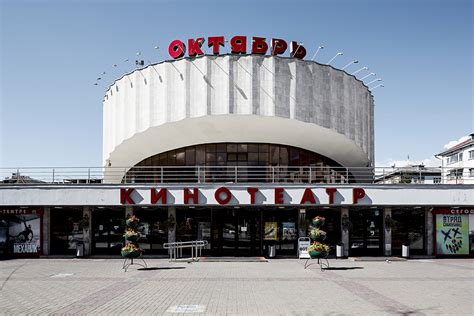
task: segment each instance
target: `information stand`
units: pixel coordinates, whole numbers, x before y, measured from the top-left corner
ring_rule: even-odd
[[[298,258],[301,259],[310,259],[310,256],[308,252],[308,247],[310,246],[311,240],[309,237],[300,237],[298,240]]]

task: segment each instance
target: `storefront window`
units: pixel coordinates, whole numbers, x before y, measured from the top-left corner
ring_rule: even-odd
[[[408,244],[410,247],[410,252],[414,254],[423,254],[425,251],[424,239],[425,229],[425,211],[422,209],[392,209],[391,222],[389,225],[392,235],[392,254],[397,255],[401,255],[403,244]]]
[[[83,230],[80,226],[80,223],[83,216],[83,210],[78,208],[64,208],[51,208],[51,246],[50,250],[51,254],[74,254],[76,249],[77,242],[83,241]]]
[[[297,231],[298,227],[297,223],[298,215],[298,209],[270,209],[263,209],[263,242],[265,250],[271,245],[276,245],[276,255],[296,255],[298,233]]]
[[[168,221],[168,212],[166,208],[140,208],[134,209],[134,213],[139,219],[142,225],[141,229],[139,242],[140,248],[144,249],[146,254],[161,254],[167,252],[163,248],[163,244],[168,242],[168,229],[170,221]]]
[[[124,239],[123,237],[125,226],[124,224],[125,220],[125,210],[122,208],[113,209],[105,208],[98,208],[93,210],[92,215],[92,223],[93,241],[92,254],[104,254],[119,255],[124,243]]]

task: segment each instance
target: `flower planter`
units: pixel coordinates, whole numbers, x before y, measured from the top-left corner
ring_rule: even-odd
[[[125,236],[125,239],[128,241],[132,242],[136,242],[141,238],[137,235],[133,235],[129,236]]]
[[[318,241],[320,242],[325,240],[326,239],[326,235],[310,235],[310,238],[314,241]]]
[[[121,255],[126,258],[137,258],[141,255],[141,251],[129,251],[131,252],[125,251],[121,251]]]
[[[328,253],[324,251],[315,251],[313,250],[308,252],[311,258],[326,258],[328,255]]]
[[[138,228],[139,224],[139,222],[135,220],[126,220],[126,226],[130,228]]]
[[[313,220],[312,222],[313,226],[318,227],[322,227],[324,225],[325,221],[324,219],[319,219],[317,220]]]

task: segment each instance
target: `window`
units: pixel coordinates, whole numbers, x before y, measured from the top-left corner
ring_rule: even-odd
[[[448,156],[447,160],[447,164],[452,164],[457,162],[462,161],[463,157],[463,154],[461,153],[458,153]]]
[[[433,183],[436,184],[440,184],[441,182],[441,177],[436,177],[434,178],[433,179]]]
[[[463,169],[452,169],[454,170],[450,170],[447,176],[449,180],[456,179],[462,179]]]
[[[467,159],[474,159],[474,150],[472,150],[468,152],[469,154],[469,158]]]
[[[469,175],[470,177],[474,177],[474,168],[470,168],[469,171]]]

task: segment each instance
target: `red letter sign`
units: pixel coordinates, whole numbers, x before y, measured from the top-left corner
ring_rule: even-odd
[[[334,193],[338,191],[337,190],[336,188],[326,188],[326,193],[328,194],[329,198],[329,204],[334,204]]]
[[[287,47],[287,42],[282,39],[272,39],[271,41],[272,49],[272,53],[270,53],[274,56],[283,54],[286,51]]]
[[[308,202],[309,202],[312,204],[316,204],[316,200],[314,195],[311,189],[310,188],[306,188],[304,192],[303,196],[300,202],[300,204],[304,204]]]
[[[121,204],[135,204],[134,200],[132,199],[131,194],[136,190],[133,188],[128,189],[122,188],[120,190],[120,200]]]
[[[360,188],[353,188],[353,204],[358,204],[358,201],[363,198],[365,197],[365,193],[364,189]]]
[[[219,53],[220,46],[224,46],[224,37],[222,36],[216,36],[214,37],[208,37],[208,46],[210,47],[212,46],[213,53],[214,55],[218,55]]]
[[[160,200],[161,200],[161,204],[166,204],[167,202],[167,189],[165,188],[160,189],[158,193],[157,190],[153,188],[151,190],[151,196],[150,200],[151,204],[155,204]]]
[[[252,48],[252,54],[256,54],[265,55],[268,49],[268,46],[265,40],[265,38],[257,37],[253,37]]]
[[[244,36],[234,36],[231,40],[231,50],[232,54],[246,54],[246,37]]]
[[[192,197],[193,203],[191,204],[198,204],[198,195],[199,193],[198,188],[195,188],[194,187],[193,192],[192,194],[189,189],[185,188],[184,189],[184,196],[183,200],[184,204],[189,204],[189,201]]]
[[[193,56],[199,55],[199,56],[204,54],[201,49],[201,47],[204,43],[204,38],[197,38],[196,40],[192,39],[188,39],[188,55],[191,57],[195,57]]]
[[[169,54],[172,58],[177,59],[183,57],[185,53],[186,49],[186,48],[183,42],[179,40],[175,40],[171,42],[169,46]]]
[[[254,188],[251,187],[247,188],[247,190],[250,195],[250,204],[255,204],[256,202],[256,198],[255,196],[258,191],[258,188]]]
[[[283,194],[284,190],[283,188],[276,188],[274,189],[275,199],[275,204],[283,204],[284,202]]]
[[[306,55],[306,50],[303,45],[301,45],[294,41],[292,41],[291,44],[292,49],[291,53],[291,57],[294,57],[299,59],[303,59]]]
[[[228,204],[230,201],[232,197],[231,193],[229,189],[225,187],[219,187],[215,192],[215,198],[219,205],[220,204]],[[221,194],[223,194],[226,196],[223,198],[221,198]]]

